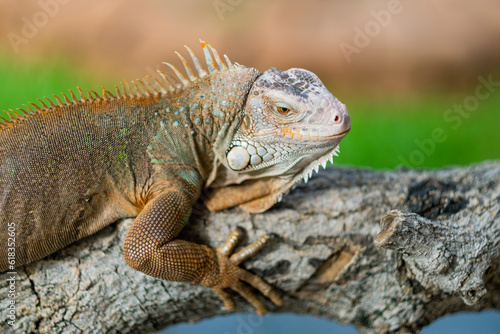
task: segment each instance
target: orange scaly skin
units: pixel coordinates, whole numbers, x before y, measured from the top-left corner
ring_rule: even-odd
[[[260,250],[268,238],[264,236],[237,254],[232,254],[240,233],[234,232],[219,250],[175,238],[188,220],[193,205],[203,189],[208,187],[214,190],[206,205],[213,211],[239,205],[250,212],[261,212],[273,205],[283,193],[316,167],[318,163],[326,161],[350,127],[347,113],[333,108],[336,119],[346,123],[328,133],[313,154],[305,155],[302,142],[287,144],[292,151],[298,147],[299,153],[274,153],[278,148],[272,144],[259,144],[257,140],[261,119],[253,114],[264,105],[260,99],[267,93],[258,91],[267,75],[256,70],[222,60],[212,47],[202,41],[209,73],[202,68],[190,50],[198,75],[194,76],[183,57],[188,79],[174,68],[180,83],[160,72],[164,79],[144,85],[143,89],[117,88],[117,97],[104,90],[101,98],[95,93],[80,99],[72,98],[54,105],[39,107],[0,125],[0,229],[6,232],[11,225],[15,225],[15,262],[9,262],[8,233],[0,233],[0,272],[40,259],[123,218],[135,217],[124,244],[124,260],[133,268],[151,276],[167,280],[192,282],[209,287],[220,296],[228,310],[234,310],[234,302],[224,289],[229,288],[238,292],[254,306],[260,315],[266,312],[265,306],[242,281],[256,288],[276,304],[281,305],[281,297],[260,278],[238,267],[240,263]],[[322,115],[309,116],[308,124],[314,124],[309,118],[335,119],[324,110]],[[332,109],[322,100],[314,100],[319,109]],[[291,166],[283,171],[284,161],[290,161]],[[287,122],[288,132],[296,130]],[[257,109],[248,101],[252,97]],[[303,137],[310,141],[308,133]]]

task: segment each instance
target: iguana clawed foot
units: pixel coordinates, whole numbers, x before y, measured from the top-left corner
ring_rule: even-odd
[[[256,275],[252,274],[246,270],[239,267],[239,264],[254,255],[261,250],[270,238],[268,235],[262,237],[239,252],[232,254],[234,249],[241,237],[240,229],[233,232],[222,247],[216,250],[219,262],[221,277],[219,282],[210,288],[220,297],[228,311],[234,311],[235,307],[235,303],[231,296],[225,289],[229,288],[237,292],[251,304],[255,309],[257,314],[263,315],[268,311],[264,304],[256,295],[248,285],[258,289],[263,295],[267,297],[276,305],[281,306],[282,300],[278,293],[267,283],[263,279]],[[247,285],[241,282],[247,283]]]

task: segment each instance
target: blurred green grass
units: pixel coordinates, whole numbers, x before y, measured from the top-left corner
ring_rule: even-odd
[[[477,110],[471,111],[469,118],[463,118],[460,126],[453,128],[454,123],[446,121],[442,116],[455,104],[462,104],[468,93],[456,94],[444,93],[440,96],[436,95],[405,98],[400,97],[370,98],[352,95],[338,98],[347,105],[352,119],[352,130],[341,144],[341,155],[334,160],[336,164],[360,166],[365,166],[377,169],[390,169],[402,166],[417,168],[429,167],[433,168],[449,165],[465,165],[482,161],[500,158],[500,89],[491,94],[488,99],[481,101]],[[0,79],[2,83],[0,91],[0,109],[15,109],[30,101],[35,102],[37,98],[49,97],[79,86],[83,89],[91,89],[99,91],[102,84],[109,89],[119,81],[105,80],[87,69],[83,69],[61,57],[56,57],[51,61],[22,61],[10,59],[0,53]],[[419,147],[415,141],[430,143],[435,128],[441,128],[446,136],[446,140],[435,144],[431,151],[432,144],[428,144],[426,151]],[[335,88],[330,84],[331,91],[335,92]]]
[[[16,60],[5,55],[0,52],[0,110],[23,108],[23,104],[30,102],[37,102],[36,99],[46,97],[52,98],[54,102],[53,95],[55,94],[62,98],[60,92],[68,93],[68,89],[75,91],[77,86],[81,87],[85,92],[88,89],[98,90],[102,85],[106,86],[106,82],[100,82],[98,75],[94,74],[88,69],[81,69],[78,64],[72,63],[66,58],[58,56],[51,57],[50,60],[37,60],[33,59],[27,60]]]
[[[342,164],[390,169],[400,166],[415,168],[432,168],[450,165],[465,165],[500,158],[500,90],[493,92],[488,99],[481,101],[477,109],[470,112],[470,117],[464,118],[454,113],[455,118],[460,118],[462,124],[445,118],[445,113],[456,104],[462,104],[467,94],[443,94],[443,96],[423,96],[403,99],[395,98],[371,101],[353,98],[343,101],[348,107],[352,122],[352,130],[341,143],[341,153],[336,162]],[[442,129],[446,139],[439,143],[432,140],[432,134],[435,129]],[[416,142],[427,143],[423,150]]]

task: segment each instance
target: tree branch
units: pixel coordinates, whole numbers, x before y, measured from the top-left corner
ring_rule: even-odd
[[[402,258],[405,262],[412,275],[426,290],[453,294],[458,292],[466,305],[475,305],[486,292],[486,288],[483,279],[486,271],[491,265],[491,256],[498,257],[499,229],[496,234],[489,234],[488,226],[493,220],[492,212],[486,212],[477,218],[473,225],[467,221],[458,219],[432,222],[414,213],[393,210],[384,215],[381,222],[381,231],[375,239],[375,245],[396,251],[403,254]],[[462,222],[467,224],[464,226],[460,226]]]
[[[331,168],[321,172],[306,184],[300,185],[278,204],[264,214],[251,215],[237,209],[212,214],[196,205],[192,220],[181,234],[182,238],[218,247],[237,225],[248,231],[244,245],[267,233],[275,233],[278,237],[259,254],[242,265],[258,274],[283,292],[285,303],[279,310],[268,303],[270,309],[279,312],[308,313],[356,325],[362,333],[415,332],[442,315],[456,311],[500,308],[500,161],[467,167],[428,171],[408,171],[382,172],[345,168]],[[17,313],[16,328],[19,332],[68,333],[79,332],[143,332],[154,331],[178,322],[194,321],[226,313],[217,297],[209,289],[189,284],[162,281],[146,276],[127,267],[121,256],[122,243],[131,220],[127,220],[111,226],[43,260],[17,269],[16,300]],[[0,313],[5,322],[0,323],[0,332],[13,331],[8,324],[7,274],[0,274]],[[252,312],[251,306],[237,296],[238,312]]]

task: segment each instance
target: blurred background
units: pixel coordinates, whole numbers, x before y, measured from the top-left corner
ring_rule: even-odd
[[[98,91],[103,85],[109,89],[123,79],[141,78],[165,67],[161,62],[166,61],[181,66],[173,51],[183,52],[185,43],[201,56],[198,39],[202,38],[237,62],[264,71],[270,67],[282,69],[301,67],[315,72],[335,96],[347,105],[352,119],[352,131],[342,143],[337,164],[389,169],[400,167],[425,168],[470,164],[500,157],[500,2],[496,0],[476,2],[461,0],[373,0],[369,1],[225,0],[195,1],[151,0],[142,2],[129,0],[51,0],[29,1],[0,0],[0,109],[15,109],[30,101],[78,87]],[[294,322],[310,324],[303,317],[269,316],[259,329],[252,328],[252,333],[274,333],[272,321],[298,329]],[[237,316],[216,320],[217,333],[238,331]],[[333,328],[334,323],[315,320],[319,331],[355,333],[353,328]],[[499,312],[490,312],[475,323],[489,323],[500,329]],[[171,328],[167,333],[188,333],[197,327]],[[448,332],[461,333],[465,325],[453,330]],[[458,324],[460,320],[451,320],[449,326]]]

